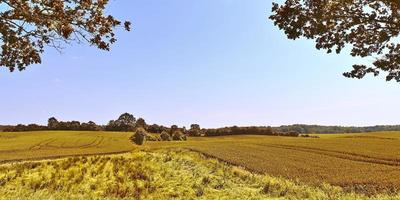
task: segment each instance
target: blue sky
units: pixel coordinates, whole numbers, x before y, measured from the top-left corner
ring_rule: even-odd
[[[275,125],[299,123],[331,125],[353,125],[400,124],[398,100],[400,100],[400,84],[385,82],[383,77],[358,80],[344,78],[341,74],[346,71],[355,63],[370,63],[372,59],[358,60],[347,55],[326,54],[315,49],[312,41],[301,40],[291,41],[266,18],[270,15],[271,2],[263,0],[244,1],[240,0],[206,0],[198,1],[170,0],[166,1],[160,0],[116,0],[110,2],[109,12],[120,18],[132,21],[134,29],[130,32],[118,31],[119,40],[113,47],[111,52],[104,52],[84,44],[67,45],[61,54],[54,50],[48,48],[43,56],[43,64],[32,66],[22,72],[10,73],[4,68],[0,70],[0,124],[35,123],[46,124],[48,118],[54,116],[61,120],[94,121],[102,125],[125,111],[146,119],[148,123],[187,125],[198,123],[203,127],[218,127],[232,125]]]

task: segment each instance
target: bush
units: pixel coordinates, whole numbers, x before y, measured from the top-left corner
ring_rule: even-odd
[[[213,129],[202,129],[201,132],[204,132],[205,137],[206,136],[216,136],[235,135],[278,135],[278,134],[274,132],[274,130],[270,127],[263,126],[259,127],[253,126],[248,127],[244,127],[232,126],[233,127],[228,127]],[[196,134],[194,133],[188,133],[191,134]]]
[[[163,131],[160,135],[161,140],[164,141],[171,141],[172,139],[170,135],[168,135],[170,134],[165,131]]]
[[[202,131],[199,129],[190,129],[188,132],[189,136],[195,137],[199,137],[202,136]]]
[[[299,136],[304,137],[306,137],[307,138],[311,136],[307,134],[302,134]]]
[[[146,131],[142,128],[138,128],[135,133],[132,137],[131,139],[135,144],[139,145],[143,145],[146,139],[147,135]]]
[[[182,141],[186,140],[186,136],[180,131],[175,131],[172,136],[172,139],[175,141]]]
[[[310,138],[321,138],[319,136],[306,134],[301,134],[301,137]]]

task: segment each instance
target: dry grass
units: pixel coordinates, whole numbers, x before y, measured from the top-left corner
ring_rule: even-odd
[[[164,148],[185,147],[248,169],[255,172],[268,174],[274,176],[287,178],[293,180],[299,180],[310,184],[319,185],[325,182],[342,187],[349,191],[355,191],[367,194],[385,193],[390,194],[398,193],[400,186],[400,133],[387,133],[351,134],[322,135],[318,138],[303,138],[256,136],[235,136],[204,138],[193,138],[185,143],[178,142],[164,143],[155,142],[147,144],[145,148],[155,149]]]
[[[128,138],[133,133],[107,132],[94,132],[72,131],[42,131],[38,132],[28,132],[6,133],[0,133],[0,163],[5,161],[18,160],[35,159],[56,157],[65,156],[77,155],[100,154],[105,153],[126,152],[134,149],[134,145],[132,145]]]
[[[322,138],[301,138],[265,136],[233,136],[206,138],[192,138],[184,142],[147,142],[141,149],[154,151],[155,149],[186,148],[200,152],[210,157],[214,157],[257,173],[279,177],[312,185],[320,186],[327,183],[344,188],[348,192],[359,192],[370,195],[381,193],[392,195],[398,194],[400,186],[400,140],[400,133],[389,132],[387,133],[352,134],[318,135]],[[0,133],[0,162],[32,159],[55,158],[64,156],[77,155],[100,154],[130,151],[138,147],[131,144],[128,139],[132,133],[94,132],[49,131],[51,132]],[[242,172],[234,172],[241,176]]]
[[[339,188],[330,186],[325,184],[320,187],[312,187],[299,183],[263,175],[257,175],[243,169],[229,165],[214,159],[207,158],[197,153],[183,150],[163,150],[150,152],[140,151],[117,155],[76,157],[47,161],[7,164],[0,166],[0,199],[28,199],[33,200],[42,199],[182,199],[311,199],[335,200],[340,199],[370,199],[361,195],[345,193]],[[394,199],[399,197],[378,196],[371,199]]]

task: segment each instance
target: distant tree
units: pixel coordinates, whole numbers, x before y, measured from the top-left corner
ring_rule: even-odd
[[[0,14],[0,41],[1,46],[0,57],[0,66],[4,66],[11,71],[25,69],[29,64],[41,63],[41,55],[44,51],[45,46],[53,47],[59,50],[63,47],[63,44],[73,42],[86,42],[102,50],[110,50],[110,45],[117,41],[114,31],[115,28],[123,23],[110,15],[104,15],[108,0],[53,0],[49,1],[41,0],[4,0],[0,2],[1,11]],[[126,21],[124,24],[126,30],[130,31],[130,22]]]
[[[189,137],[190,136],[197,137],[202,135],[202,131],[201,130],[200,125],[196,124],[193,124],[189,127],[191,127],[188,132]]]
[[[79,130],[81,129],[81,125],[79,121],[72,121],[66,124],[68,124],[68,129],[71,130]]]
[[[317,49],[325,49],[329,54],[333,51],[340,53],[348,44],[351,48],[350,55],[360,57],[371,57],[375,59],[371,66],[360,64],[355,64],[352,71],[344,73],[344,76],[354,78],[363,78],[367,73],[371,73],[377,76],[381,71],[388,72],[386,78],[387,82],[393,79],[400,83],[400,46],[398,38],[400,31],[400,1],[394,0],[362,0],[354,1],[332,0],[286,0],[283,4],[273,3],[272,11],[273,13],[270,17],[278,27],[284,31],[288,38],[294,40],[302,37],[315,40]]]
[[[0,125],[0,132],[10,132],[10,131],[13,127],[14,126],[8,125]]]
[[[58,124],[57,128],[55,129],[58,130],[71,130],[69,124],[69,122],[60,121]]]
[[[26,127],[25,131],[36,131],[43,130],[47,130],[47,127],[46,126],[42,126],[37,124],[30,124],[27,126]]]
[[[136,124],[136,119],[132,114],[126,113],[122,113],[117,120],[112,120],[107,124],[106,129],[108,131],[134,131]]]
[[[260,127],[253,126],[249,127],[242,127],[234,126],[232,127],[227,127],[215,129],[204,129],[203,128],[202,133],[203,131],[205,136],[215,136],[234,135],[277,135],[279,134],[275,133],[271,127],[260,126]]]
[[[97,125],[92,121],[87,122],[89,123],[82,123],[81,125],[81,129],[86,130],[94,131],[98,131],[101,130],[101,127]]]
[[[168,128],[166,127],[155,124],[148,126],[147,127],[147,131],[153,133],[161,133],[163,131],[167,131]]]
[[[121,114],[117,120],[117,121],[123,125],[130,126],[134,126],[136,122],[136,119],[132,114],[128,113],[124,113],[122,114]]]
[[[175,131],[179,130],[179,127],[176,125],[172,125],[170,129],[170,135],[172,135]]]
[[[200,127],[200,125],[196,124],[191,124],[190,127],[190,129],[195,130],[197,129],[198,130],[202,129]]]
[[[141,127],[145,129],[147,128],[147,125],[144,119],[142,118],[138,118],[136,122],[136,127]]]
[[[241,130],[238,126],[232,126],[234,127],[230,127],[230,133],[233,135],[238,135],[243,134],[242,128]]]
[[[110,120],[106,126],[105,125],[105,130],[108,131],[115,131],[116,129],[116,125],[115,120]]]
[[[59,124],[58,120],[54,117],[52,117],[48,119],[48,125],[47,125],[50,130],[54,130],[58,129],[59,125]]]
[[[327,126],[311,125],[299,124],[296,124],[292,125],[287,125],[273,128],[278,132],[295,132],[303,134],[306,133],[318,133],[322,134],[339,133],[356,133],[367,132],[388,131],[400,131],[400,125],[377,126],[359,127],[355,127],[333,126]]]
[[[2,131],[7,132],[16,132],[31,131],[35,131],[48,130],[47,126],[43,126],[35,124],[23,125],[24,124],[19,124],[16,126],[8,126]]]

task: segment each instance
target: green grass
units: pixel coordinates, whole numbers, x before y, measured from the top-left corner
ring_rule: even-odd
[[[134,145],[128,139],[132,133],[111,132],[95,132],[73,131],[41,131],[39,132],[28,132],[4,133],[0,132],[0,163],[7,161],[17,160],[36,159],[76,155],[82,155],[108,153],[126,152],[135,149]]]
[[[400,133],[387,132],[387,133],[349,134],[320,135],[321,138],[302,138],[263,136],[233,136],[206,138],[192,138],[187,142],[173,142],[167,143],[157,142],[147,143],[144,148],[154,149],[165,148],[188,148],[242,167],[258,173],[262,173],[294,180],[299,180],[308,184],[319,185],[323,183],[328,183],[345,188],[348,191],[355,191],[367,194],[386,193],[397,193],[400,186]]]
[[[334,200],[341,199],[369,199],[362,195],[351,194],[343,192],[340,188],[331,186],[325,184],[320,187],[314,187],[295,182],[263,175],[258,175],[237,167],[232,166],[214,159],[207,158],[198,153],[182,150],[159,150],[155,151],[138,151],[116,155],[90,156],[69,158],[47,161],[28,162],[12,164],[7,164],[0,166],[0,199],[28,199],[32,200],[41,199],[180,199],[314,199]],[[377,196],[370,199],[394,199],[400,198],[400,196]]]

